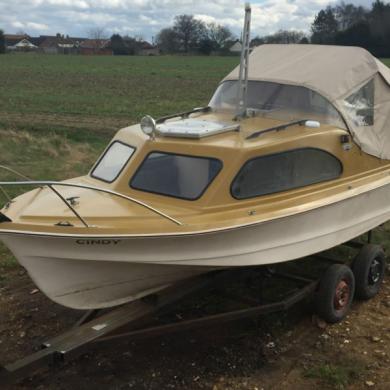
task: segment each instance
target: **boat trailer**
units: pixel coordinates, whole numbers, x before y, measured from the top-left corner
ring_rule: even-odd
[[[313,295],[318,289],[320,279],[302,276],[294,272],[287,272],[279,271],[278,267],[273,269],[263,266],[259,267],[217,271],[199,276],[167,288],[158,293],[143,298],[110,310],[95,310],[89,311],[69,330],[43,343],[40,350],[13,363],[0,367],[0,386],[20,381],[47,367],[56,367],[85,353],[93,347],[124,340],[132,341],[170,334],[175,332],[192,330],[216,324],[221,324],[239,320],[287,310],[294,305]],[[185,320],[173,321],[169,323],[153,325],[156,316],[168,313],[173,304],[195,292],[217,286],[222,292],[222,297],[238,302],[241,306],[236,310],[218,313]],[[257,287],[256,299],[226,292],[225,287],[229,286],[232,280],[236,280],[240,274],[246,282],[256,273],[261,276],[260,283]],[[261,280],[266,279],[280,279],[284,284],[293,283],[294,287],[284,292],[278,300],[268,303],[264,303],[262,291],[264,287]],[[345,262],[320,254],[315,257],[322,262],[329,264],[340,264]],[[363,247],[364,243],[356,242],[344,244],[358,249]],[[371,231],[368,236],[368,241],[371,241]]]

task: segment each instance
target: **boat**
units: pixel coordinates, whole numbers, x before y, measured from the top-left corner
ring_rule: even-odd
[[[28,192],[9,200],[0,211],[0,239],[10,249],[41,291],[54,301],[70,308],[87,310],[112,307],[147,296],[185,279],[218,269],[276,264],[302,258],[336,246],[363,234],[390,219],[390,69],[362,48],[308,45],[263,45],[255,48],[249,56],[249,39],[245,42],[241,64],[222,80],[208,106],[158,119],[146,115],[139,124],[120,129],[89,173],[84,176],[62,181],[32,181],[23,177],[16,182],[2,181],[1,188],[20,185],[33,187]]]

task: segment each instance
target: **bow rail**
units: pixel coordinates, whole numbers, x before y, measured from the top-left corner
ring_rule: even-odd
[[[30,180],[28,181],[4,182],[0,182],[0,187],[5,186],[35,186],[42,187],[46,186],[51,189],[70,210],[85,227],[89,227],[88,223],[85,220],[74,208],[68,201],[68,200],[63,197],[59,191],[54,188],[54,186],[59,187],[69,187],[85,189],[109,194],[120,198],[136,204],[143,207],[164,218],[180,226],[184,225],[178,220],[138,199],[124,195],[115,191],[94,186],[87,185],[81,184],[71,183],[52,181],[36,181]],[[13,170],[7,169],[11,172]]]

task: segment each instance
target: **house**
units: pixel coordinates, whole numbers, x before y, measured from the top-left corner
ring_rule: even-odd
[[[158,46],[150,44],[150,43],[146,41],[142,41],[144,42],[141,42],[141,47],[139,53],[139,55],[149,56],[153,56],[160,55],[160,50]]]
[[[85,55],[113,55],[113,50],[111,44],[111,40],[103,39],[86,39],[80,43],[79,49],[79,53]]]
[[[39,47],[40,51],[46,54],[78,54],[81,42],[85,39],[81,38],[70,38],[69,36],[65,36],[60,34],[55,35],[57,36],[41,36],[38,38],[34,38],[38,41],[40,41]]]
[[[34,51],[38,49],[38,46],[31,42],[31,38],[27,35],[25,34],[21,35],[11,34],[6,34],[5,36],[4,34],[6,50],[11,51]]]
[[[233,46],[230,46],[229,51],[234,54],[238,54],[241,53],[242,49],[242,43],[238,40],[231,45]]]

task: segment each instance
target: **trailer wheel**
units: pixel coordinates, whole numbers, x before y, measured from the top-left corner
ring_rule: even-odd
[[[385,268],[386,264],[384,251],[380,246],[368,244],[364,246],[358,254],[353,262],[352,267],[356,282],[356,297],[363,300],[367,300],[373,298],[379,292],[385,273]]]
[[[316,305],[316,310],[319,316],[328,323],[336,323],[342,321],[349,311],[353,299],[355,287],[355,278],[350,268],[345,265],[338,264],[334,264],[327,269],[320,281],[315,301]]]

